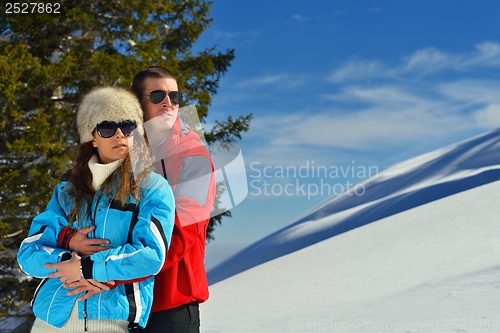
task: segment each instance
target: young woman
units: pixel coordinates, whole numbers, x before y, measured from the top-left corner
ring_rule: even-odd
[[[18,255],[18,262],[23,271],[32,276],[43,279],[36,291],[32,303],[36,319],[31,332],[128,332],[135,328],[145,326],[152,306],[153,294],[153,275],[159,272],[164,263],[174,224],[174,198],[168,182],[162,177],[154,173],[148,147],[143,139],[144,133],[141,107],[135,95],[124,89],[116,87],[104,87],[93,90],[83,98],[77,113],[77,125],[80,138],[75,165],[70,174],[56,187],[45,211],[34,218],[27,237],[22,243]],[[90,255],[73,253],[56,245],[69,241],[57,238],[66,235],[65,230],[84,230],[88,237],[105,239],[109,241],[106,247],[96,244],[100,250]],[[68,293],[67,284],[82,279],[102,287],[106,281],[127,280],[132,282],[112,286],[108,290],[81,301],[77,300],[83,295]]]

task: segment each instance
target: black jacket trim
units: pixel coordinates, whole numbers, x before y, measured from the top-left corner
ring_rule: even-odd
[[[161,222],[153,216],[152,215],[151,220],[156,227],[159,231],[162,238],[162,240],[165,245],[165,249],[168,249],[169,244],[163,228]]]
[[[122,211],[128,211],[135,212],[136,210],[137,205],[133,203],[130,203],[123,205],[121,201],[117,200],[112,200],[111,205],[110,203],[110,208]]]
[[[85,279],[92,279],[93,277],[92,273],[93,271],[93,264],[94,262],[89,258],[91,257],[82,257],[81,260],[81,267],[83,275]]]
[[[129,231],[127,239],[127,243],[131,244],[133,239],[132,240],[133,230],[138,221],[139,208],[135,205],[134,206],[133,214],[132,216],[130,224]]]
[[[128,320],[129,322],[133,322],[135,318],[137,310],[137,307],[134,295],[134,288],[133,283],[124,285],[128,302],[129,306],[129,313]]]

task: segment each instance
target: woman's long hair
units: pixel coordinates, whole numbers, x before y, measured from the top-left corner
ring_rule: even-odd
[[[105,181],[101,186],[105,186],[104,192],[124,206],[129,196],[131,196],[139,203],[142,193],[141,188],[144,189],[150,174],[154,170],[153,159],[148,142],[143,138],[136,134],[134,137],[134,144],[129,148],[129,152],[120,165]],[[84,219],[86,215],[90,216],[92,202],[96,193],[92,185],[92,181],[93,177],[88,164],[93,155],[98,155],[98,149],[92,146],[92,142],[87,142],[77,146],[75,150],[76,160],[68,181],[71,185],[68,190],[70,196],[73,202],[73,209],[68,220],[70,224],[75,221],[80,221]]]

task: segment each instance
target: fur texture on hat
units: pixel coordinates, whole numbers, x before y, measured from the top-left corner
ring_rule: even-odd
[[[95,88],[84,96],[78,108],[77,115],[77,126],[80,138],[80,143],[85,143],[93,140],[94,138],[92,133],[99,122],[106,121],[121,122],[127,120],[134,120],[137,125],[136,131],[144,137],[143,116],[140,104],[136,96],[131,92],[123,88],[114,86]]]

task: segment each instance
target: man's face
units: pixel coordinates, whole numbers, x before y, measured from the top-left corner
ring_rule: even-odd
[[[177,118],[179,105],[177,104],[173,104],[168,95],[169,92],[178,90],[177,82],[172,78],[158,78],[156,79],[147,79],[144,83],[145,88],[143,94],[148,95],[153,91],[158,90],[162,90],[167,93],[164,99],[159,104],[153,104],[150,100],[149,96],[142,96],[141,100],[140,100],[143,111],[145,123],[153,119],[155,124],[154,127],[160,130],[170,130],[174,124]]]

